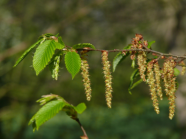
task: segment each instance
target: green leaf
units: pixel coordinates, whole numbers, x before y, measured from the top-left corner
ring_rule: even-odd
[[[122,54],[122,52],[119,52],[115,57],[113,61],[113,73],[115,70],[117,65],[126,58],[129,54],[128,52],[126,55]]]
[[[33,116],[29,122],[29,126],[31,123],[33,127],[33,131],[38,130],[41,125],[45,122],[50,119],[57,114],[60,110],[64,111],[73,119],[77,119],[77,113],[81,114],[86,108],[86,105],[83,103],[78,104],[76,107],[70,104],[61,97],[57,95],[53,94],[49,94],[51,95],[43,95],[41,99],[40,99],[36,101],[40,103],[40,105],[44,105],[44,106],[40,108],[38,112]]]
[[[93,45],[89,43],[80,43],[73,46],[74,49],[82,49],[86,47],[93,49],[95,49],[94,45]]]
[[[62,50],[65,46],[58,42],[53,41],[55,42],[54,43],[56,47],[56,49],[61,49]]]
[[[54,36],[57,37],[59,36],[59,33],[58,33]]]
[[[50,95],[43,95],[41,99],[37,100],[36,102],[40,103],[40,105],[43,105],[49,102],[50,101],[56,99],[54,100],[58,99],[57,100],[59,99],[64,101],[65,102],[66,102],[63,98],[57,95],[53,94],[48,94]]]
[[[38,130],[41,125],[45,122],[52,118],[54,116],[65,106],[65,102],[61,100],[54,100],[52,101],[51,101],[46,104],[33,116],[29,122],[29,126],[31,123],[34,127],[33,131],[37,130],[36,129]]]
[[[77,113],[80,114],[84,112],[86,108],[86,105],[83,103],[78,104],[76,107],[67,103],[63,108],[62,111],[64,111],[68,114],[67,115],[71,117],[72,119],[77,118]]]
[[[150,41],[152,42],[149,42],[147,47],[150,49],[152,44],[156,42],[154,41]]]
[[[135,84],[133,84],[135,79],[140,76],[139,71],[139,69],[136,69],[131,75],[130,80],[130,84],[128,90],[130,95],[131,94],[132,94],[130,90],[136,86],[132,86]]]
[[[54,36],[54,35],[50,33],[45,33],[47,34],[43,34],[43,35],[39,37],[39,40],[45,37],[49,37]]]
[[[56,55],[58,56],[55,56],[54,60],[49,64],[49,67],[51,71],[52,77],[53,78],[56,80],[58,80],[59,67],[60,59],[60,55]]]
[[[33,48],[37,46],[37,43],[38,45],[41,41],[42,40],[38,40],[38,41],[28,48],[21,56],[16,62],[13,67],[16,67],[27,55]]]
[[[115,57],[113,61],[113,73],[115,70],[117,65],[125,59],[129,54],[129,51],[128,53],[127,51],[125,56],[122,52],[119,52]],[[129,45],[123,48],[125,50],[126,49],[130,49],[130,46],[132,45]]]
[[[65,56],[65,64],[67,69],[72,76],[72,80],[74,78],[76,74],[80,71],[81,61],[80,56],[75,52],[67,52]]]
[[[39,45],[38,48],[37,48],[33,58],[33,66],[36,72],[36,76],[37,75],[44,69],[51,59],[54,53],[56,48],[55,41],[53,40],[46,40],[46,41]]]
[[[65,111],[67,115],[71,117],[73,119],[77,118],[77,110],[76,112],[75,107],[69,104],[65,105],[65,107],[61,110],[64,111]]]
[[[59,43],[64,46],[65,46],[64,42],[62,41],[62,37],[58,37],[58,43]]]
[[[139,69],[136,69],[131,75],[130,80],[133,84],[133,80],[137,78],[135,77],[138,77],[140,75],[139,70]]]
[[[79,104],[75,107],[74,107],[78,114],[79,113],[80,114],[84,112],[86,108],[86,107],[85,103],[81,103]]]
[[[130,90],[137,86],[138,85],[143,82],[143,79],[140,79],[134,83],[130,89]]]
[[[177,68],[174,68],[174,75],[177,76],[181,73],[180,72]]]
[[[134,68],[135,68],[135,63],[136,65],[135,60],[134,58],[132,61],[131,67]]]

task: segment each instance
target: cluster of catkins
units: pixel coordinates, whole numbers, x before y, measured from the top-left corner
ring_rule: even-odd
[[[174,115],[175,109],[175,101],[176,81],[176,77],[174,74],[174,69],[177,64],[174,58],[172,57],[168,57],[166,58],[163,56],[160,58],[165,59],[164,62],[162,71],[161,71],[158,63],[158,59],[152,59],[151,61],[147,62],[147,56],[145,51],[143,51],[143,50],[147,49],[150,49],[146,46],[148,46],[148,42],[143,40],[143,36],[139,34],[136,34],[136,35],[132,42],[131,49],[142,49],[142,50],[142,51],[132,51],[131,55],[131,59],[134,60],[136,56],[137,54],[137,56],[139,71],[141,79],[149,85],[150,89],[150,93],[154,108],[157,114],[159,114],[159,109],[158,96],[162,101],[163,97],[161,83],[161,79],[163,80],[164,84],[164,89],[168,98],[169,102],[169,118],[172,119]],[[185,72],[185,65],[183,61],[181,63],[183,66],[181,74],[183,75]]]
[[[164,83],[164,90],[169,101],[169,118],[172,119],[174,115],[175,111],[175,101],[176,95],[175,97],[176,87],[176,77],[174,73],[174,69],[177,64],[181,65],[182,66],[182,70],[181,75],[184,75],[186,68],[184,61],[178,62],[175,61],[177,60],[173,57],[167,57],[159,55],[159,58],[153,59],[147,59],[147,53],[150,52],[147,41],[143,40],[143,36],[139,34],[136,34],[135,39],[134,37],[131,46],[130,57],[134,64],[136,58],[141,79],[149,85],[151,98],[153,102],[153,106],[155,110],[155,111],[158,115],[160,113],[159,108],[158,97],[162,100],[163,100],[163,96],[161,84],[161,79]],[[107,105],[110,109],[111,107],[112,93],[113,92],[112,85],[112,77],[110,69],[111,66],[109,61],[108,60],[108,51],[104,50],[103,52],[102,50],[102,56],[103,72],[105,80],[105,93]],[[81,72],[85,89],[86,96],[88,101],[90,101],[91,97],[91,89],[89,75],[89,71],[88,73],[89,66],[85,56],[88,51],[85,50],[81,52]],[[163,68],[160,70],[159,64],[158,61],[160,58],[164,60]],[[126,54],[125,50],[123,53]],[[131,50],[134,49],[133,51]]]
[[[108,60],[108,53],[107,51],[103,51],[102,54],[103,73],[104,74],[105,82],[105,88],[106,86],[105,93],[107,105],[110,109],[111,108],[112,92],[113,90],[111,85],[112,83],[112,76],[110,70],[110,66],[111,68],[110,62]],[[89,75],[89,71],[88,73],[89,66],[87,61],[84,55],[84,52],[81,52],[81,72],[82,76],[85,89],[85,92],[87,100],[90,101],[91,97],[91,89]]]

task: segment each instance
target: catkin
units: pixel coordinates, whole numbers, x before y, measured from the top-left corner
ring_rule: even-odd
[[[108,53],[107,51],[103,51],[102,53],[102,57],[103,71],[105,79],[105,88],[106,86],[105,92],[107,105],[110,109],[111,108],[112,92],[113,92],[112,85],[112,76],[110,70],[110,62],[108,60]]]
[[[156,87],[155,82],[153,68],[153,62],[149,62],[147,65],[147,82],[149,85],[151,94],[150,92],[151,96],[151,98],[153,102],[154,109],[157,114],[159,114],[160,110],[159,112],[159,105],[158,107],[159,104],[158,103],[156,91]]]
[[[175,98],[176,85],[176,81],[175,83],[176,78],[172,78],[171,82],[171,86],[169,95],[168,100],[169,98],[169,118],[172,119],[174,115],[175,111],[175,100],[176,96]]]
[[[87,100],[90,101],[91,97],[91,92],[92,90],[91,89],[89,75],[89,71],[88,73],[89,66],[87,60],[83,59],[81,61],[81,74],[82,76],[85,89],[85,92]]]
[[[161,85],[160,81],[161,75],[158,62],[157,60],[154,64],[154,69],[155,75],[156,85],[157,93],[160,98],[160,100],[163,100],[163,97]]]
[[[163,76],[164,80],[164,83],[166,95],[168,96],[169,102],[169,118],[172,119],[174,115],[175,111],[175,97],[176,99],[175,95],[176,87],[176,81],[175,83],[176,78],[174,74],[175,61],[172,59],[167,59],[164,64],[163,70],[164,78]]]
[[[146,70],[146,53],[144,52],[139,52],[138,57],[137,55],[138,61],[139,70],[140,74],[142,80],[143,78],[144,83],[146,81],[145,74],[144,74]]]

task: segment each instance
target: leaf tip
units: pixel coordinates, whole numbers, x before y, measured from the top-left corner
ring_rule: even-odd
[[[129,94],[132,95],[132,93],[129,89]]]

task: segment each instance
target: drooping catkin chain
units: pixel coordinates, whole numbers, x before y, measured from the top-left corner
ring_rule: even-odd
[[[85,92],[87,100],[90,101],[91,97],[91,92],[92,90],[91,89],[89,75],[89,71],[88,73],[89,66],[87,60],[83,59],[81,59],[81,74],[82,76],[85,89]]]
[[[144,74],[146,70],[146,53],[144,52],[139,52],[137,57],[138,59],[139,72],[140,72],[141,79],[143,79],[144,83],[146,81],[145,74]]]
[[[112,85],[112,76],[110,70],[110,62],[108,60],[108,53],[107,51],[103,51],[102,53],[102,57],[103,71],[105,79],[105,88],[106,86],[105,92],[107,105],[110,109],[111,108],[112,92],[113,92]]]
[[[171,86],[171,80],[174,76],[174,65],[172,60],[169,59],[165,61],[163,67],[163,77],[165,89],[166,95],[169,95]]]
[[[171,79],[171,86],[170,84],[171,88],[170,86],[170,91],[168,99],[169,99],[169,118],[172,119],[174,115],[175,111],[175,100],[176,96],[175,98],[176,85],[176,81],[175,83],[176,78],[177,77]]]
[[[174,74],[174,70],[175,66],[179,64],[181,67],[182,65],[182,70],[181,75],[184,75],[186,71],[186,67],[184,61],[182,61],[186,58],[182,58],[183,60],[179,62],[175,61],[182,57],[163,54],[157,55],[157,53],[152,53],[152,55],[157,56],[159,55],[159,57],[152,59],[152,61],[147,64],[147,53],[146,55],[147,50],[151,50],[151,48],[149,48],[148,42],[144,40],[143,41],[143,36],[140,34],[136,34],[132,41],[131,46],[131,50],[134,50],[130,52],[131,56],[130,57],[133,62],[134,62],[136,55],[137,57],[138,61],[138,66],[141,79],[147,83],[149,83],[148,84],[150,88],[151,100],[152,98],[154,108],[157,114],[159,114],[159,106],[157,96],[159,96],[161,101],[163,98],[163,96],[161,84],[161,78],[163,79],[164,85],[164,89],[169,100],[169,118],[172,119],[174,115],[175,111],[175,97],[176,99],[175,93],[177,88],[176,87],[176,77]],[[159,66],[158,61],[161,57],[161,59],[166,59],[163,65],[163,68],[161,72]],[[137,52],[136,50],[137,48],[138,50]],[[140,49],[143,51],[139,51]]]
[[[163,76],[164,84],[166,95],[170,94],[169,93],[169,83],[168,72],[170,67],[169,62],[169,60],[166,60],[163,65]],[[170,68],[170,70],[171,70],[171,69]]]
[[[156,89],[155,81],[153,69],[153,62],[149,62],[147,65],[147,82],[149,85],[151,94],[150,92],[151,96],[151,98],[153,102],[154,109],[157,114],[159,114],[160,110],[159,112],[159,108],[158,104],[159,106],[157,98]]]
[[[155,75],[156,85],[157,93],[160,98],[160,100],[163,100],[163,96],[162,89],[160,81],[161,75],[159,65],[157,60],[154,64],[154,69]]]
[[[146,57],[146,53],[143,51],[139,51],[137,56],[139,69],[140,75],[144,82],[146,81],[145,75],[146,67],[146,59],[147,61]],[[131,49],[137,49],[135,48],[142,49],[144,48],[142,47],[144,47],[142,43],[138,41],[142,41],[143,37],[142,35],[138,34],[137,35],[136,33],[135,38],[133,38]],[[148,45],[146,40],[145,42],[144,40],[146,46],[147,45]],[[133,55],[134,55],[133,58],[135,55],[136,51]]]
[[[174,68],[176,64],[174,60],[172,59],[167,59],[164,64],[163,70],[163,74],[165,90],[167,97],[168,95],[169,103],[169,118],[172,119],[174,115],[175,111],[175,99],[176,97],[175,98],[176,85],[176,81],[175,83],[176,78],[174,74]]]

